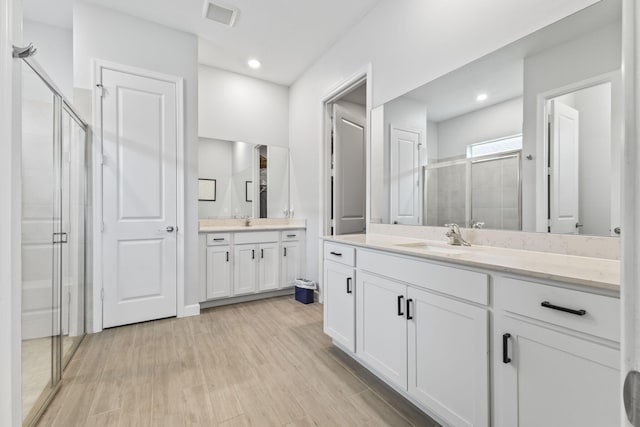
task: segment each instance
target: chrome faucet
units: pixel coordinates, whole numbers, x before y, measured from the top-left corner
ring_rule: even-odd
[[[471,244],[464,239],[461,233],[459,226],[454,223],[449,224],[445,224],[446,227],[450,227],[445,236],[449,239],[449,245],[460,246],[471,246]]]

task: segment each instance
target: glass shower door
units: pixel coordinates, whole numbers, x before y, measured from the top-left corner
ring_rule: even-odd
[[[30,68],[23,64],[22,155],[22,292],[22,392],[23,418],[27,424],[36,417],[56,389],[61,376],[60,341],[60,246],[62,235],[61,223],[60,170],[60,125],[59,116],[61,100],[41,78]]]

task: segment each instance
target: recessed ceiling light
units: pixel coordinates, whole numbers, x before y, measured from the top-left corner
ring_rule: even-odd
[[[256,59],[250,59],[248,62],[249,67],[250,67],[253,69],[259,69],[261,66],[261,62]]]
[[[476,98],[477,101],[484,101],[488,99],[488,95],[485,93],[480,93],[482,94],[478,94]]]

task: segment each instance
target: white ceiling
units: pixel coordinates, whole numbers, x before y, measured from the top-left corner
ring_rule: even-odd
[[[230,28],[203,18],[204,0],[86,0],[93,3],[152,21],[199,36],[199,63],[252,76],[288,86],[323,53],[375,6],[380,0],[229,0],[213,1],[223,6],[236,8],[240,11],[234,27]],[[247,66],[248,58],[257,58],[262,62],[262,69],[254,71]]]

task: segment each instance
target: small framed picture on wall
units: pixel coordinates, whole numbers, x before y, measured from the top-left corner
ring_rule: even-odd
[[[216,191],[217,193],[216,184],[216,179],[205,179],[201,178],[197,181],[199,181],[198,194],[198,200],[203,201],[216,202]]]

